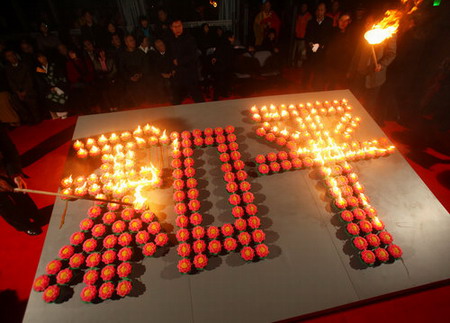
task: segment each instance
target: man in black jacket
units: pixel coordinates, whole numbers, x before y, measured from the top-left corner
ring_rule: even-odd
[[[175,93],[174,104],[180,104],[186,91],[190,95],[195,102],[203,102],[204,99],[200,90],[199,85],[198,57],[199,55],[195,40],[192,36],[184,32],[182,23],[180,19],[172,21],[171,26],[172,34],[169,40],[169,46],[173,59],[173,63],[175,66],[175,75],[174,79],[175,89]]]
[[[128,97],[133,104],[137,105],[141,104],[144,98],[145,86],[144,80],[145,72],[147,69],[147,64],[145,55],[142,51],[137,49],[135,38],[131,35],[127,35],[124,40],[126,48],[121,52],[119,60],[119,72],[124,82]]]
[[[307,45],[307,50],[308,66],[306,74],[308,78],[312,78],[312,84],[314,90],[322,90],[324,85],[325,61],[326,51],[327,51],[330,38],[332,34],[332,28],[333,22],[331,18],[325,16],[326,8],[325,3],[320,3],[317,7],[315,14],[315,18],[310,20],[307,25],[305,37]]]
[[[36,235],[42,232],[40,228],[42,221],[41,216],[36,206],[30,197],[26,194],[13,192],[14,187],[26,188],[26,184],[24,180],[18,153],[13,143],[3,128],[0,128],[0,152],[1,156],[0,163],[0,214],[7,222],[18,230],[23,231],[30,235]]]
[[[231,84],[234,68],[234,58],[235,60],[234,44],[235,38],[233,32],[226,32],[224,35],[224,39],[219,43],[211,61],[214,75],[214,100],[218,100],[220,96],[223,97],[228,97],[230,94],[230,90]]]

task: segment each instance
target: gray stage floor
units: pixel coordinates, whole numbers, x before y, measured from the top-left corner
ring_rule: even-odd
[[[361,269],[348,254],[348,240],[340,240],[339,226],[332,223],[332,214],[327,212],[316,188],[317,182],[309,178],[310,171],[306,170],[256,178],[251,180],[271,254],[267,260],[249,264],[243,262],[238,254],[211,258],[207,270],[199,274],[188,276],[178,274],[176,265],[179,258],[174,247],[163,257],[144,260],[141,264],[134,265],[137,286],[133,296],[120,300],[111,300],[95,305],[82,303],[79,296],[83,284],[75,285],[73,298],[62,304],[44,304],[39,293],[31,292],[24,322],[123,322],[127,321],[158,322],[270,322],[330,308],[450,278],[450,216],[401,155],[397,151],[391,157],[353,163],[371,201],[404,253],[403,260],[373,268]],[[386,136],[348,90],[290,95],[264,97],[87,116],[79,118],[73,139],[88,137],[106,132],[133,129],[139,124],[151,123],[170,130],[178,130],[235,125],[244,161],[274,150],[256,137],[245,113],[252,105],[301,103],[346,98],[363,121],[356,134],[360,140]],[[45,265],[56,256],[60,247],[68,242],[70,234],[75,231],[91,203],[83,201],[70,203],[64,228],[58,229],[64,202],[57,200],[36,275],[44,274]],[[206,148],[200,158],[204,161],[202,181],[209,193],[206,215],[216,224],[233,221],[230,208],[224,200],[227,195],[218,167],[217,153]],[[157,212],[165,218],[164,222],[175,225],[171,188],[156,192]]]

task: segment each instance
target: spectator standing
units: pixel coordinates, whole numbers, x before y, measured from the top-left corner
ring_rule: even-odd
[[[175,66],[173,63],[173,59],[168,51],[166,46],[163,40],[157,39],[154,44],[156,49],[154,57],[156,72],[156,82],[158,91],[156,92],[163,94],[162,96],[158,98],[161,102],[166,99],[173,103],[174,101],[174,86]]]
[[[180,19],[172,21],[171,25],[172,35],[170,39],[170,49],[173,56],[173,63],[175,66],[175,93],[174,104],[181,104],[185,91],[189,94],[195,102],[203,102],[204,100],[199,87],[198,50],[194,38],[190,35],[184,32],[182,23]]]
[[[127,102],[136,105],[142,103],[145,91],[144,74],[147,67],[146,58],[143,52],[137,49],[135,37],[131,35],[127,35],[124,40],[126,48],[121,53],[119,60],[119,72],[125,84],[125,90],[128,98]]]
[[[47,56],[42,53],[38,53],[37,56],[38,65],[36,68],[36,78],[39,90],[39,94],[43,102],[50,113],[53,119],[61,118],[65,119],[68,114],[67,104],[68,98],[68,88],[66,79],[61,71],[57,69],[54,63],[49,63]]]
[[[347,88],[347,73],[349,69],[349,66],[355,50],[357,41],[354,37],[354,34],[349,31],[349,26],[351,22],[350,15],[345,13],[340,16],[338,22],[338,26],[333,28],[332,34],[328,50],[326,53],[327,62],[328,90]]]
[[[92,44],[96,46],[106,46],[106,34],[102,27],[101,27],[95,23],[94,17],[90,11],[85,10],[82,15],[83,20],[85,24],[80,27],[81,37],[83,41],[87,40],[91,41]]]
[[[154,36],[150,26],[149,21],[147,17],[144,16],[139,19],[139,25],[136,27],[134,32],[135,38],[139,42],[145,37],[151,42],[155,41],[154,40]]]
[[[304,1],[300,6],[300,12],[297,17],[296,21],[295,30],[295,38],[294,42],[293,55],[292,59],[294,67],[300,67],[306,59],[306,44],[305,39],[306,29],[308,22],[312,19],[312,15],[308,12],[308,4]]]
[[[213,99],[217,100],[221,97],[227,97],[230,95],[231,83],[233,75],[234,69],[234,65],[235,55],[233,45],[234,47],[235,38],[233,32],[226,32],[224,35],[224,40],[217,47],[212,59],[212,64],[214,79],[214,95]]]
[[[170,38],[171,34],[170,25],[167,12],[164,9],[160,8],[157,13],[157,21],[155,25],[155,31],[156,37],[164,41],[166,41]]]
[[[123,50],[122,41],[119,35],[118,34],[114,34],[113,36],[112,34],[111,44],[109,52],[110,55],[114,60],[117,67],[119,64],[119,59]]]
[[[32,124],[37,123],[41,120],[37,100],[37,94],[35,90],[31,70],[31,68],[19,60],[17,54],[11,50],[7,50],[5,53],[5,58],[8,63],[5,69],[6,74],[10,89],[19,101],[21,106],[20,110],[18,111],[22,122]]]
[[[20,120],[19,116],[13,106],[8,84],[3,68],[0,65],[0,123],[8,124],[15,127],[20,125]]]
[[[35,60],[35,56],[34,49],[30,42],[27,40],[22,40],[20,44],[20,52],[19,54],[23,63],[30,68],[30,71],[34,71]]]
[[[43,23],[40,24],[39,29],[39,33],[36,37],[36,39],[37,45],[39,50],[52,57],[53,59],[56,54],[57,48],[60,43],[60,41],[58,37],[57,36],[50,33],[47,24],[43,22]]]
[[[307,50],[308,64],[305,74],[307,84],[311,84],[314,90],[323,90],[324,82],[326,67],[325,57],[327,48],[332,32],[332,22],[331,18],[325,16],[326,11],[326,7],[324,3],[320,3],[317,7],[315,13],[315,18],[309,21],[307,27],[305,37],[307,44]]]
[[[381,43],[373,46],[376,57],[376,62],[374,62],[372,47],[363,37],[360,38],[359,43],[354,56],[351,62],[349,73],[350,85],[352,92],[356,95],[358,99],[362,101],[366,109],[372,116],[375,120],[381,123],[381,114],[385,112],[377,108],[378,95],[382,86],[386,80],[386,72],[388,67],[394,60],[396,56],[396,34],[392,37],[387,39]],[[368,16],[366,20],[366,26],[367,30],[372,27],[376,20],[374,16]]]
[[[91,40],[86,39],[86,40],[83,41],[83,56],[86,58],[90,59],[91,63],[92,62],[94,61],[96,56],[94,44]]]
[[[340,5],[339,1],[335,0],[331,2],[331,11],[326,13],[326,16],[331,18],[333,21],[333,27],[337,27],[338,25],[338,21],[341,15],[340,6]]]
[[[96,75],[96,88],[101,96],[100,105],[103,111],[109,111],[113,112],[118,110],[118,106],[120,91],[118,91],[117,86],[116,80],[117,76],[117,68],[113,58],[108,56],[104,49],[100,49],[94,61],[94,67]]]
[[[255,46],[261,46],[265,36],[268,30],[272,28],[275,30],[277,38],[278,37],[281,25],[281,21],[275,12],[271,8],[271,1],[267,1],[262,5],[262,9],[255,18],[253,27],[254,31],[255,41]]]
[[[85,114],[90,112],[90,108],[94,105],[94,88],[93,90],[94,72],[93,63],[90,58],[79,55],[75,49],[70,49],[68,52],[68,59],[66,63],[67,77],[70,87],[70,98],[71,96],[70,105],[73,110],[80,110]]]
[[[24,175],[20,163],[20,158],[16,148],[4,129],[0,127],[0,151],[1,155],[0,172],[0,215],[13,227],[30,235],[36,235],[41,233],[42,218],[35,204],[28,194],[20,193],[16,193],[12,190],[17,187],[23,189],[27,188],[26,182],[23,178]]]
[[[120,38],[122,40],[124,35],[122,30],[117,27],[113,22],[109,22],[107,25],[106,30],[106,38],[107,44],[105,45],[109,45],[111,43],[112,39],[113,36],[117,34]]]

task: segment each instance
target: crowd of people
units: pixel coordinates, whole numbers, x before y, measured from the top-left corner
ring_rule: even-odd
[[[339,1],[332,1],[328,7],[323,3],[319,3],[313,8],[308,7],[308,2],[300,2],[294,29],[294,39],[289,50],[280,43],[284,29],[282,20],[272,8],[270,1],[265,1],[253,22],[253,37],[249,44],[237,46],[234,34],[219,27],[214,28],[204,23],[196,34],[185,30],[181,20],[170,18],[164,8],[158,11],[156,23],[151,24],[148,18],[142,17],[132,32],[128,33],[111,22],[103,26],[98,25],[91,12],[85,11],[82,15],[83,24],[80,28],[80,36],[69,43],[61,41],[55,33],[50,32],[47,24],[42,22],[35,40],[23,39],[17,48],[0,46],[2,55],[3,73],[0,83],[0,103],[3,107],[9,102],[11,109],[2,109],[2,121],[9,123],[35,123],[50,115],[54,118],[65,118],[69,114],[86,114],[96,112],[116,111],[127,107],[138,106],[143,102],[180,104],[187,95],[195,102],[202,102],[212,89],[212,99],[229,96],[232,91],[233,78],[240,72],[257,78],[266,70],[281,71],[282,67],[299,68],[299,91],[344,89],[349,87],[370,112],[377,118],[376,104],[381,87],[385,83],[388,67],[396,57],[397,40],[395,35],[372,49],[362,35],[383,17],[384,11],[368,11],[362,4],[349,11],[341,9]]]

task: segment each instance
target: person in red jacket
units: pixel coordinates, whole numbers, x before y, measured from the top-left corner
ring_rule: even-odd
[[[88,113],[93,104],[93,98],[92,87],[95,77],[94,67],[92,62],[88,57],[83,57],[74,49],[69,49],[68,54],[68,59],[66,63],[66,68],[67,78],[69,82],[71,95],[73,99],[70,105],[74,109],[80,109],[84,113]]]

